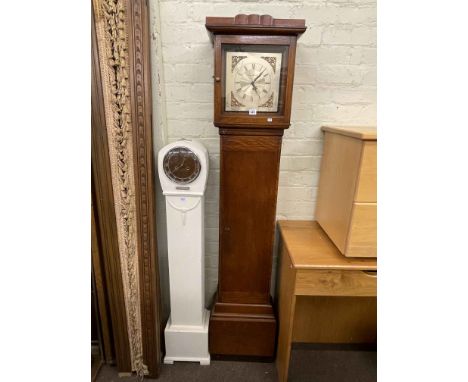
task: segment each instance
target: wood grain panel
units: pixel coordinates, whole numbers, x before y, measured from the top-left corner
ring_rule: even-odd
[[[257,318],[240,315],[234,316],[220,316],[215,314],[211,317],[209,327],[209,354],[226,355],[269,357],[274,354],[275,346],[276,320],[273,314],[268,318],[261,317]]]
[[[281,145],[282,138],[279,136],[252,136],[248,135],[240,137],[238,136],[229,135],[225,136],[223,134],[222,141],[222,148],[225,152],[229,151],[238,152],[258,152],[260,151],[277,153]]]
[[[352,206],[354,199],[361,155],[361,141],[357,139],[342,135],[325,132],[323,156],[322,160],[317,200],[316,219],[341,252],[344,253],[346,248],[346,241],[351,218]]]
[[[296,310],[294,318],[293,336],[292,341],[297,342],[320,343],[375,343],[377,338],[377,301],[375,297],[306,297],[298,296],[296,299]]]
[[[356,202],[377,202],[377,141],[364,141],[363,145],[359,175],[357,185],[355,199]]]
[[[220,243],[219,286],[219,302],[256,304],[269,303],[270,297],[270,283],[274,232],[275,228],[276,199],[279,169],[279,161],[281,146],[281,136],[264,136],[258,137],[221,135]]]
[[[376,203],[354,203],[347,246],[345,253],[345,256],[350,257],[377,257],[377,207]]]
[[[297,270],[296,283],[295,295],[302,295],[325,296],[376,296],[377,292],[377,280],[376,273],[366,273],[366,271],[316,270],[312,271],[306,270]]]

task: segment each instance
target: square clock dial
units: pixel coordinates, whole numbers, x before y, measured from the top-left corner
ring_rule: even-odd
[[[280,79],[282,60],[282,53],[254,52],[240,52],[226,51],[225,86],[225,111],[242,112],[240,111],[269,112],[278,112],[278,107],[280,84]]]

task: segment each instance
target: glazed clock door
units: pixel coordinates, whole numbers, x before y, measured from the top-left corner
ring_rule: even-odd
[[[215,71],[215,124],[219,127],[229,127],[246,125],[253,126],[258,126],[262,125],[267,128],[285,128],[289,127],[290,109],[290,102],[293,79],[293,73],[290,69],[294,61],[296,39],[288,36],[257,36],[253,39],[246,36],[216,36],[215,47],[216,62]]]
[[[221,66],[217,69],[220,73],[220,82],[215,89],[215,100],[218,96],[222,101],[215,108],[215,114],[222,120],[229,121],[239,124],[262,124],[266,127],[280,125],[289,117],[290,112],[287,101],[289,90],[288,86],[292,81],[289,66],[292,51],[290,38],[286,36],[271,37],[263,36],[255,36],[255,40],[243,38],[246,36],[219,36],[220,58]],[[245,43],[234,43],[239,41],[245,41]]]

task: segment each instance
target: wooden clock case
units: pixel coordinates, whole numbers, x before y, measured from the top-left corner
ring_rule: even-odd
[[[206,17],[206,26],[212,37],[215,55],[214,80],[214,125],[219,128],[221,151],[220,178],[219,265],[219,281],[218,290],[212,310],[209,327],[209,350],[212,355],[225,355],[274,357],[277,325],[270,292],[273,247],[275,230],[277,193],[282,136],[285,129],[289,128],[290,120],[296,41],[299,35],[306,30],[305,20],[275,19],[268,15],[238,15],[234,17]],[[286,68],[282,70],[280,83],[281,91],[277,113],[259,113],[250,116],[248,112],[225,112],[223,101],[223,44],[267,46],[282,46],[287,47]]]

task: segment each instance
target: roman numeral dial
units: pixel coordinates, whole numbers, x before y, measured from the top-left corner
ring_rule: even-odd
[[[227,52],[226,57],[226,83],[225,81],[226,98],[225,111],[247,111],[251,109],[255,109],[260,112],[276,112],[278,108],[279,80],[281,65],[281,54],[277,53],[243,52]]]

